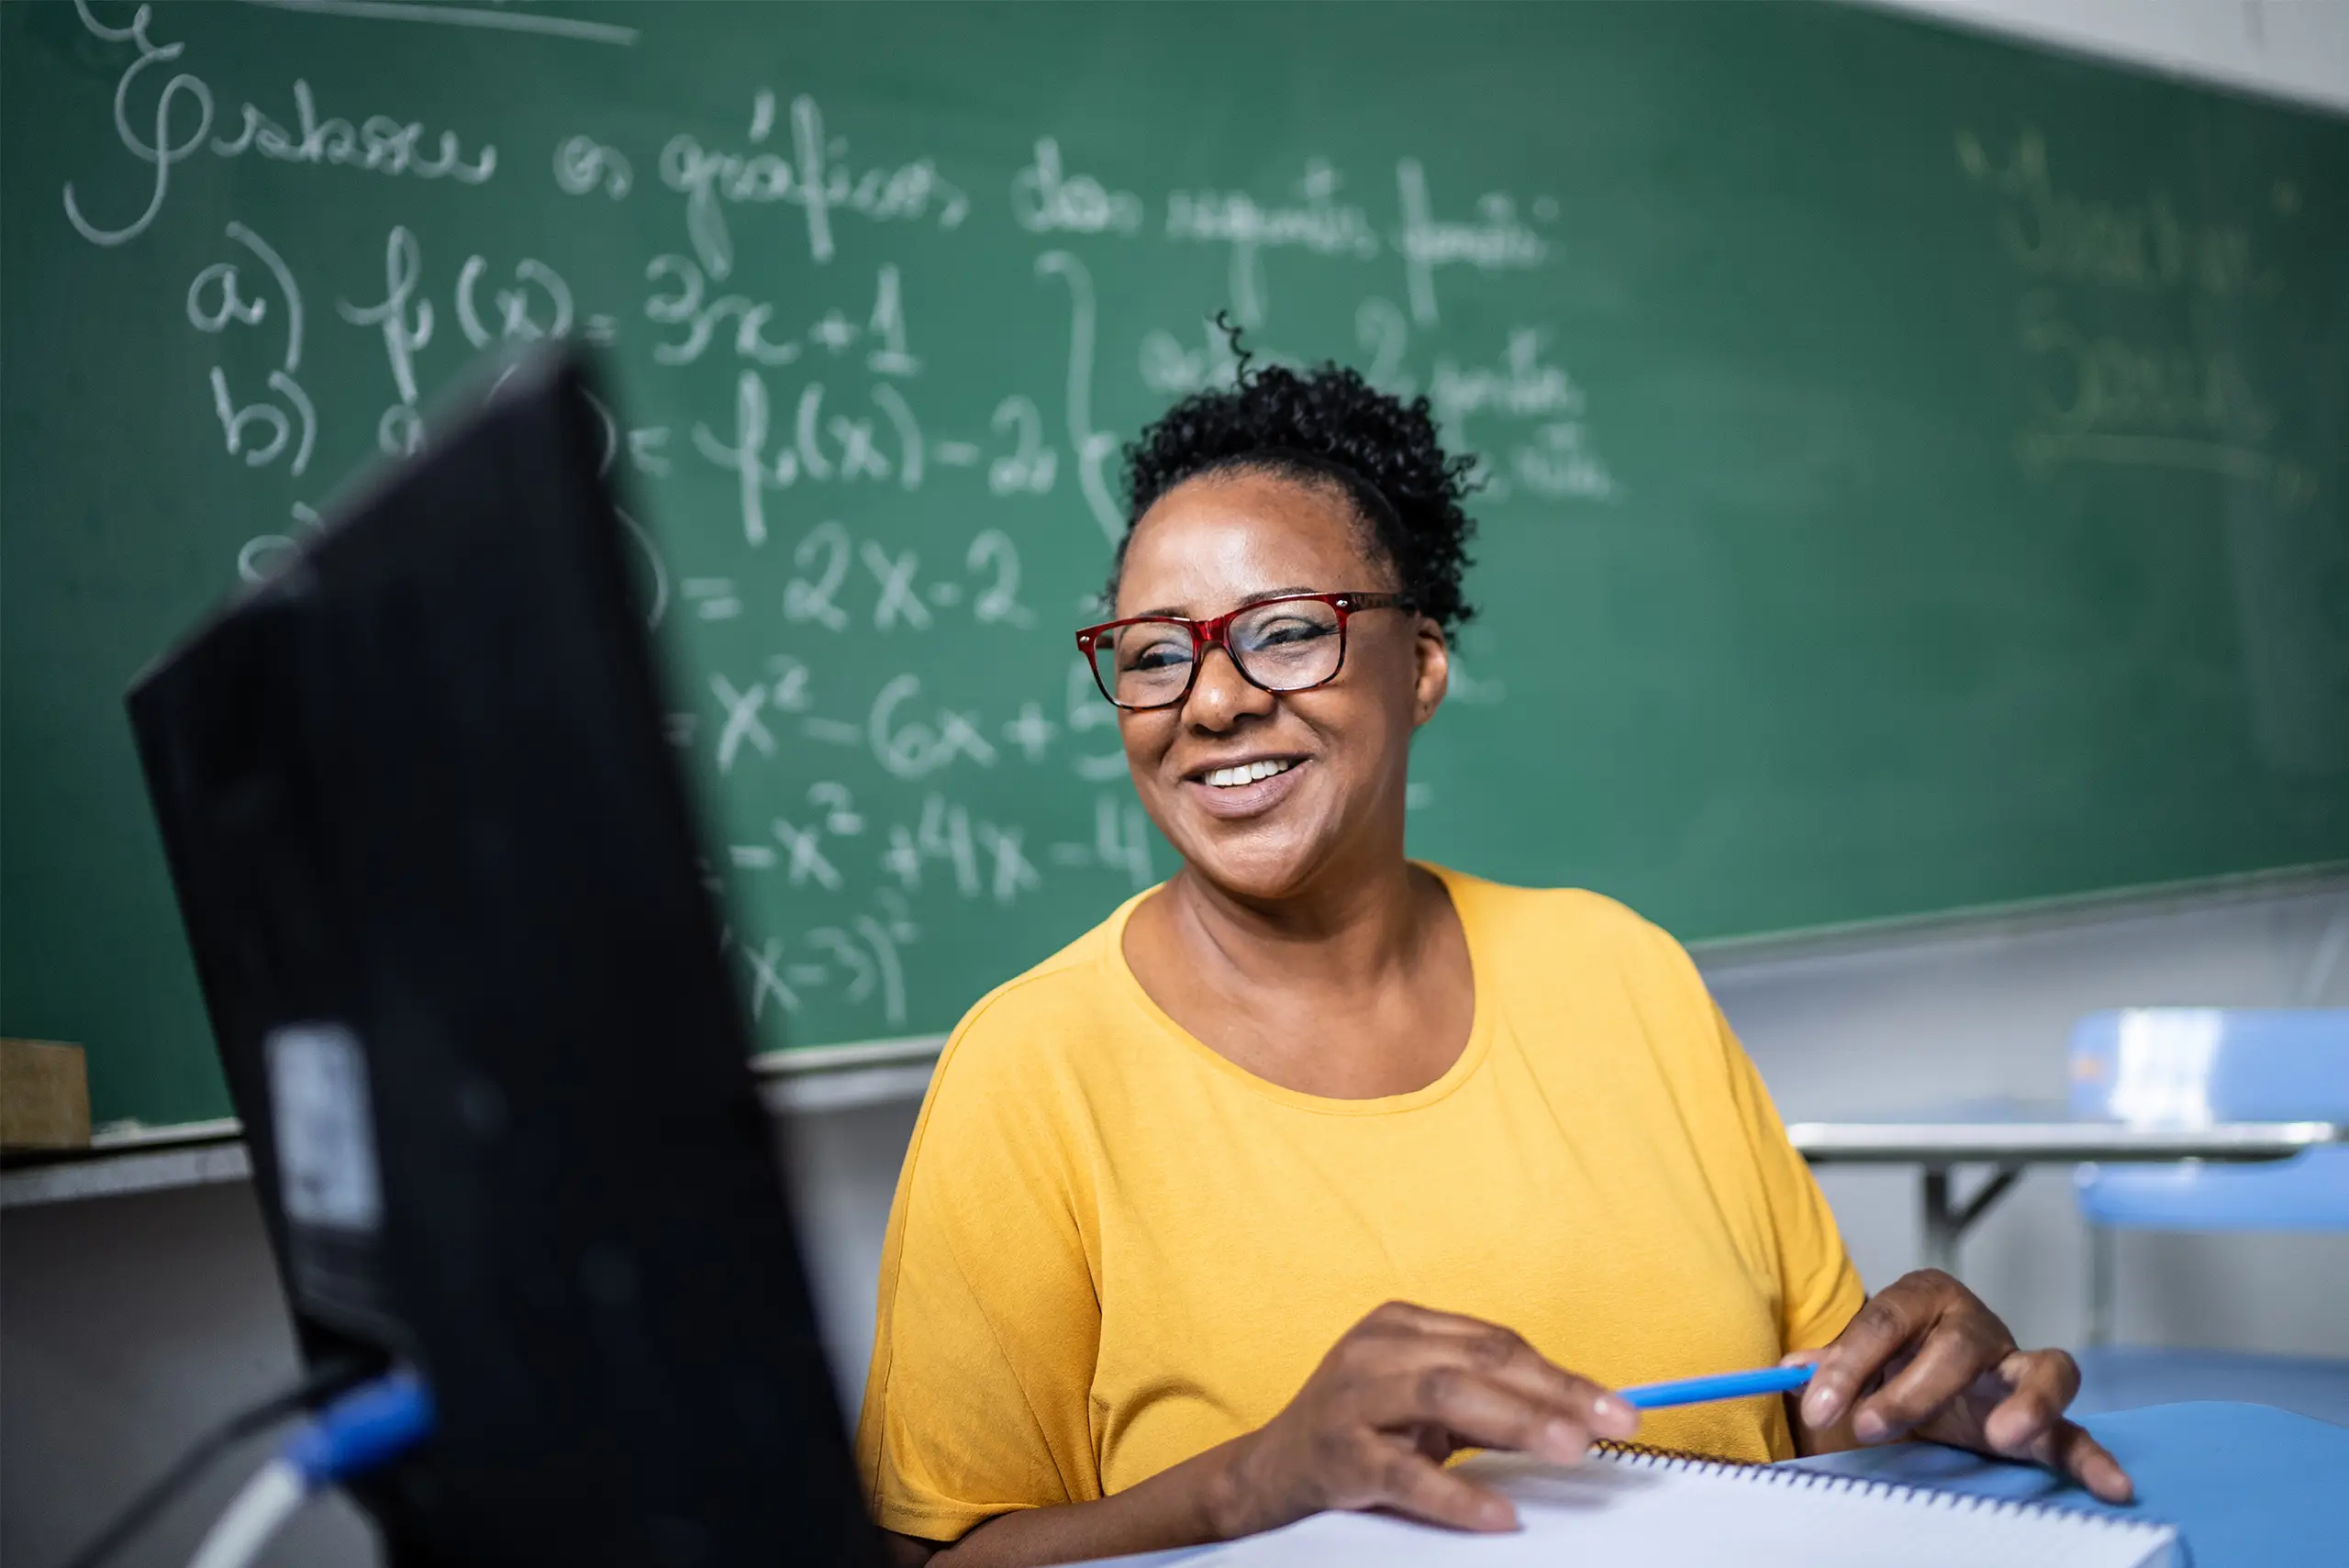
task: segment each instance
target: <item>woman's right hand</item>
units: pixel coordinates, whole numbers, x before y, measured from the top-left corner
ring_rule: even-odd
[[[1554,1462],[1576,1462],[1595,1438],[1629,1440],[1638,1429],[1638,1412],[1599,1386],[1548,1362],[1514,1331],[1474,1318],[1393,1301],[1374,1310],[1340,1339],[1288,1405],[1264,1427],[1227,1446],[1211,1494],[1215,1533],[1225,1539],[1263,1531],[1322,1510],[1383,1507],[1458,1529],[1490,1531],[1515,1528],[1516,1510],[1503,1495],[1444,1468],[1443,1461],[1464,1447],[1520,1451]]]

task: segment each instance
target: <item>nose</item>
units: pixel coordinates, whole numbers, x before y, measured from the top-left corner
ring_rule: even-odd
[[[1244,715],[1271,713],[1275,696],[1252,684],[1242,676],[1227,649],[1218,645],[1206,648],[1191,690],[1186,699],[1182,710],[1186,724],[1214,732],[1230,728]]]

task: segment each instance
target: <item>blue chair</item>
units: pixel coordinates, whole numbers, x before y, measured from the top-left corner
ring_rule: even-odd
[[[2145,1124],[2265,1120],[2349,1120],[2349,1009],[2221,1009],[2143,1008],[2092,1014],[2075,1026],[2069,1054],[2072,1114]],[[2088,1352],[2081,1358],[2091,1377],[2112,1331],[2117,1232],[2124,1228],[2188,1230],[2349,1230],[2349,1145],[2335,1145],[2271,1164],[2082,1165],[2076,1174],[2081,1213],[2090,1227]],[[2199,1356],[2197,1376],[2222,1375],[2203,1364],[2221,1352],[2105,1352],[2113,1372],[2141,1380],[2159,1370],[2149,1357]],[[2349,1363],[2332,1368],[2340,1385],[2321,1392],[2331,1419],[2349,1419]],[[2318,1363],[2295,1363],[2289,1377],[2304,1379]],[[2275,1358],[2241,1357],[2257,1382],[2257,1364]]]

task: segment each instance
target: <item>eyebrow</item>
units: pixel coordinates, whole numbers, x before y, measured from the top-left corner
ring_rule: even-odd
[[[1246,607],[1273,599],[1296,595],[1316,594],[1323,591],[1310,586],[1290,585],[1262,590],[1241,600],[1235,609]],[[1159,617],[1212,619],[1212,617],[1186,617],[1179,607],[1164,606],[1139,611],[1131,618]]]

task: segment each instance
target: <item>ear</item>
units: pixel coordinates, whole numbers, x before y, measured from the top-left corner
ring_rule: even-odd
[[[1432,618],[1422,617],[1419,621],[1415,642],[1415,706],[1414,728],[1423,726],[1434,716],[1449,691],[1449,652],[1447,638],[1442,626]]]

